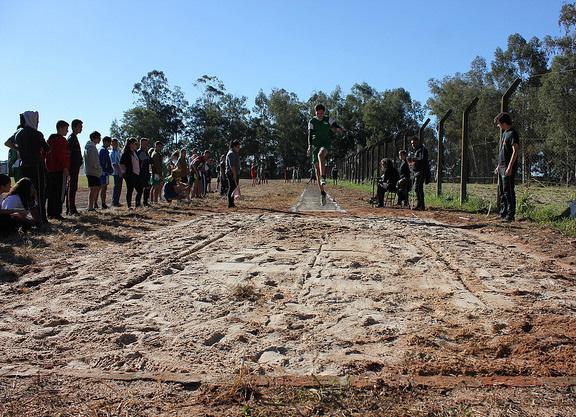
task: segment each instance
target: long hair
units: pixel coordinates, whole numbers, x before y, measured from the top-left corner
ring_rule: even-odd
[[[130,145],[138,142],[136,138],[131,138],[126,141],[126,142],[123,149],[123,154],[130,152],[131,152]]]
[[[35,201],[36,191],[32,182],[30,178],[25,177],[21,179],[12,187],[7,195],[15,195],[19,196],[25,209],[29,210],[30,208],[34,206]]]

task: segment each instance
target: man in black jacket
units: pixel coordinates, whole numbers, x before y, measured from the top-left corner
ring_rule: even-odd
[[[78,215],[78,213],[75,200],[78,187],[78,182],[79,172],[83,162],[82,150],[78,139],[77,135],[81,133],[83,128],[83,122],[78,119],[74,119],[71,124],[72,132],[68,138],[68,142],[70,154],[69,181],[66,196],[66,214],[73,215]]]
[[[412,171],[414,175],[414,185],[417,202],[415,210],[425,210],[424,193],[424,186],[425,182],[429,181],[429,174],[430,176],[429,168],[428,151],[420,142],[418,136],[413,136],[411,139],[411,143],[412,151],[409,160],[412,165]]]
[[[38,112],[32,111],[23,112],[23,116],[25,124],[23,128],[16,133],[15,140],[21,160],[21,171],[22,177],[28,177],[32,182],[37,193],[37,202],[41,223],[48,223],[45,206],[46,202],[46,170],[43,156],[43,152],[47,152],[51,149],[45,140],[43,134],[38,130],[39,117]]]

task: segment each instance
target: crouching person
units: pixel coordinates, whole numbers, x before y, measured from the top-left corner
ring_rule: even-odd
[[[163,190],[164,198],[167,202],[171,202],[173,200],[181,200],[188,199],[191,187],[184,183],[180,181],[180,170],[173,170],[171,174],[167,179],[167,181],[164,185]]]

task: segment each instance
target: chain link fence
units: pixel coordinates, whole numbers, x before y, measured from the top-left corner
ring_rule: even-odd
[[[576,110],[572,104],[576,101],[560,101],[551,114],[541,101],[540,92],[541,84],[523,83],[507,104],[501,104],[501,98],[493,95],[480,96],[472,108],[467,125],[463,124],[463,112],[455,110],[447,122],[447,127],[443,139],[441,170],[438,172],[438,124],[422,133],[423,142],[429,153],[430,167],[434,184],[427,185],[425,193],[447,199],[468,201],[473,200],[482,201],[481,205],[495,209],[497,202],[497,175],[493,174],[497,163],[500,133],[493,123],[493,119],[502,106],[506,106],[520,135],[520,142],[516,180],[518,205],[524,204],[554,206],[560,209],[567,207],[569,202],[576,199]],[[369,183],[373,178],[381,175],[380,162],[383,158],[390,158],[399,167],[398,150],[405,149],[410,152],[409,135],[405,134],[380,143],[360,149],[337,161],[338,170],[346,180],[358,183]],[[573,122],[564,124],[567,128],[560,128],[557,121],[550,119],[557,116],[568,117]],[[467,127],[467,141],[466,152],[462,152],[463,126]],[[574,135],[570,130],[570,124],[574,125]]]

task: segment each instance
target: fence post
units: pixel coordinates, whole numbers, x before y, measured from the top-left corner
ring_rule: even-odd
[[[461,160],[461,173],[460,196],[460,204],[463,204],[467,198],[468,165],[468,152],[469,128],[469,115],[478,102],[479,98],[475,97],[466,108],[463,113],[462,125]]]
[[[422,144],[423,144],[423,134],[425,129],[431,120],[429,119],[431,118],[427,118],[423,124],[419,129],[418,137],[419,139],[419,143]]]
[[[522,80],[520,78],[516,78],[510,86],[502,96],[501,101],[501,105],[500,112],[508,112],[508,109],[511,95],[515,92]],[[498,173],[497,178],[497,201],[496,205],[498,213],[500,210],[500,198],[501,200],[500,191],[500,176]],[[500,128],[500,134],[498,140],[498,151],[499,153],[500,141],[502,136],[502,132]]]
[[[440,120],[438,126],[438,133],[437,156],[437,172],[436,195],[439,196],[442,194],[442,184],[443,160],[444,144],[443,146],[444,126],[445,122],[452,113],[452,109],[449,109]]]

